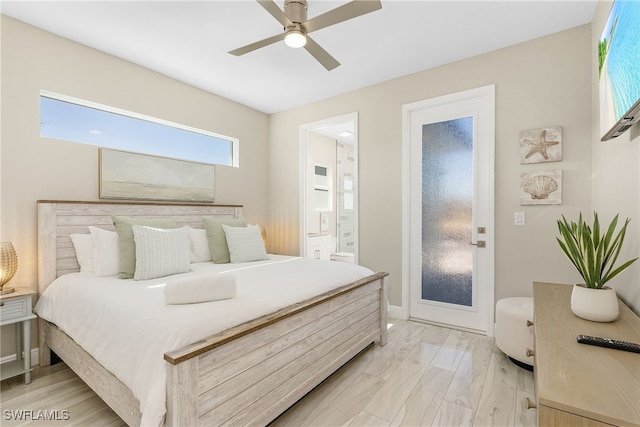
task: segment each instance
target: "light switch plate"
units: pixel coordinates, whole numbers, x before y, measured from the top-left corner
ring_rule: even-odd
[[[525,213],[523,212],[514,212],[514,225],[519,226],[524,226],[526,222],[525,217]]]

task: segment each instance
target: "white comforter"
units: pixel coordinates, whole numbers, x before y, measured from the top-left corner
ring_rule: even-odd
[[[354,264],[270,255],[270,260],[238,264],[222,264],[204,263],[192,264],[192,272],[163,278],[144,281],[123,280],[112,277],[95,277],[85,273],[74,273],[57,278],[42,294],[35,308],[39,316],[55,324],[130,388],[141,404],[142,425],[160,425],[166,412],[165,403],[166,363],[163,358],[165,352],[181,348],[210,335],[372,274],[371,270]],[[231,273],[235,275],[238,294],[234,299],[187,305],[164,305],[163,288],[170,279],[190,274]]]

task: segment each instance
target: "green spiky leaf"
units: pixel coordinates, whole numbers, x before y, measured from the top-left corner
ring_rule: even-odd
[[[562,251],[583,278],[586,285],[591,288],[601,288],[608,282],[634,263],[638,258],[627,261],[616,267],[616,262],[619,256],[629,222],[628,218],[616,234],[616,228],[618,224],[618,215],[615,216],[603,234],[598,216],[595,212],[592,228],[584,221],[581,212],[577,222],[570,222],[563,216],[557,222],[559,234],[556,238]]]

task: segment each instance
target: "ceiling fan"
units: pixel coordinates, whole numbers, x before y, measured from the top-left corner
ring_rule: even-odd
[[[339,66],[341,64],[312,39],[307,34],[347,20],[375,11],[382,7],[380,0],[354,0],[311,19],[307,19],[307,0],[285,0],[283,12],[273,0],[257,0],[259,4],[279,22],[284,26],[284,32],[228,52],[236,56],[240,56],[282,40],[289,46],[296,48],[303,47],[319,62],[329,71]]]

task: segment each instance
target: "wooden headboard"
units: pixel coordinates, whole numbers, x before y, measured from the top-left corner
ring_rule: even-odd
[[[38,290],[40,294],[56,278],[65,274],[79,271],[74,249],[69,235],[77,233],[89,233],[88,226],[94,226],[114,231],[111,215],[143,218],[164,217],[173,217],[179,226],[188,225],[195,228],[203,228],[202,216],[211,216],[226,218],[237,218],[242,216],[242,205],[193,204],[133,202],[125,201],[110,202],[102,201],[70,201],[38,200]]]

